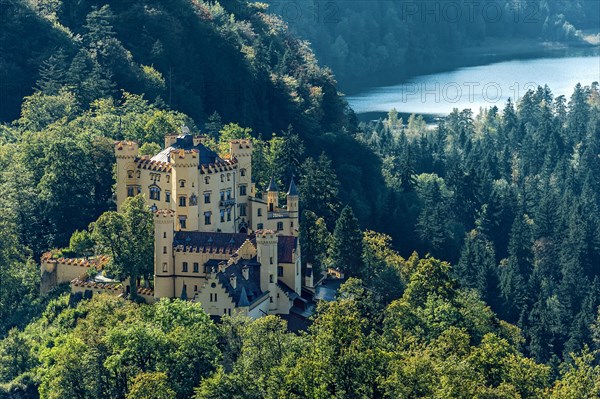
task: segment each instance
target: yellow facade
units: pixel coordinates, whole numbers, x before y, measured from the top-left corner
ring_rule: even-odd
[[[165,149],[154,156],[139,156],[139,148],[136,142],[123,141],[115,143],[116,167],[116,204],[119,211],[127,197],[143,194],[154,212],[154,289],[139,287],[138,292],[148,303],[163,298],[179,298],[200,302],[209,314],[216,315],[239,313],[255,318],[267,314],[288,314],[300,297],[302,288],[300,246],[298,242],[298,194],[292,180],[286,197],[287,207],[279,207],[279,191],[273,181],[262,197],[257,196],[252,180],[252,140],[235,140],[231,142],[229,154],[223,158],[204,146],[204,137],[185,134],[165,136]],[[70,282],[73,293],[107,293],[121,296],[128,283],[104,283],[87,278],[87,271],[91,266],[100,271],[109,258],[101,257],[92,260],[74,259],[54,259],[49,252],[42,259],[42,293],[61,283]]]
[[[252,182],[252,140],[235,140],[231,142],[229,154],[222,158],[205,147],[203,136],[169,135],[165,138],[165,150],[154,156],[139,157],[137,144],[130,142],[115,142],[115,152],[117,160],[117,204],[118,210],[127,197],[143,193],[155,211],[155,266],[154,297],[184,298],[202,303],[207,312],[216,315],[229,314],[236,312],[255,317],[265,314],[287,313],[301,292],[300,251],[297,241],[298,229],[298,195],[292,182],[287,197],[287,207],[279,207],[279,192],[271,189],[259,197]],[[279,256],[278,247],[283,248],[285,253]]]

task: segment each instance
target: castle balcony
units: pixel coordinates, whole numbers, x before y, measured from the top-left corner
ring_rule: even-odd
[[[236,202],[234,198],[230,199],[226,199],[222,200],[221,199],[219,203],[220,207],[226,207],[235,205]]]

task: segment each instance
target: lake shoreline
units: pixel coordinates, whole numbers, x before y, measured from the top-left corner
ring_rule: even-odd
[[[469,46],[462,50],[461,54],[447,54],[451,61],[443,65],[437,64],[426,67],[421,66],[413,71],[404,71],[399,73],[392,68],[387,71],[383,71],[375,76],[370,76],[353,79],[353,83],[338,82],[341,91],[346,96],[353,96],[374,87],[396,85],[407,81],[417,76],[448,72],[467,67],[481,66],[506,61],[521,59],[547,58],[552,57],[561,58],[571,54],[591,52],[600,50],[600,46],[591,44],[587,42],[575,43],[566,43],[524,39],[516,41],[492,38],[476,45]]]
[[[361,121],[383,118],[390,109],[395,108],[401,114],[409,115],[413,114],[424,115],[431,121],[447,115],[454,109],[471,109],[475,114],[482,108],[498,107],[503,108],[509,98],[517,102],[527,91],[547,84],[555,96],[563,95],[568,99],[577,83],[589,85],[600,80],[600,48],[595,51],[560,57],[553,57],[543,53],[541,57],[526,59],[522,58],[482,65],[462,67],[451,71],[417,76],[399,84],[372,87],[358,94],[346,97],[350,106]]]

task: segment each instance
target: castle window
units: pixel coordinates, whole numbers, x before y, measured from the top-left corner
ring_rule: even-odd
[[[194,262],[193,265],[193,271],[194,273],[198,273],[199,271],[199,264],[196,262]]]
[[[231,177],[231,174],[229,173],[227,173],[227,181],[230,181]]]
[[[139,178],[141,177],[141,171],[138,170],[136,174],[138,179]]]
[[[220,211],[220,221],[223,222],[225,221],[225,212],[222,208]]]
[[[262,208],[258,208],[257,211],[257,216],[260,216],[258,217],[262,216]]]
[[[240,214],[240,216],[246,216],[246,204],[239,204]]]
[[[258,223],[257,225],[257,229],[260,230],[261,230],[265,227],[263,227],[263,223]]]
[[[277,225],[277,230],[279,231],[283,230],[283,222],[278,222]]]
[[[190,197],[190,202],[189,200],[190,206],[196,206],[197,204],[197,196],[194,194],[193,193]]]
[[[163,234],[163,238],[167,238],[167,234],[165,231]]]
[[[231,212],[232,208],[227,208],[227,221],[231,221]]]
[[[210,178],[211,177],[207,176],[205,178],[205,184],[209,184]]]
[[[294,223],[292,220],[290,223],[290,227],[293,228],[294,227]]]
[[[130,197],[134,197],[135,195],[135,187],[129,186],[127,188],[127,196]]]
[[[179,199],[179,206],[181,207],[185,207],[186,205],[186,197],[184,196],[180,196]]]
[[[231,198],[231,189],[228,189],[226,195],[227,193],[227,200],[230,200]]]
[[[283,277],[284,271],[282,266],[278,266],[277,271],[278,278],[279,277]]]
[[[220,200],[223,201],[225,200],[225,193],[226,192],[222,191],[220,193]]]
[[[241,196],[245,196],[247,193],[247,187],[244,185],[243,185],[239,187],[239,195]]]
[[[150,196],[148,197],[152,200],[160,200],[160,193],[161,191],[159,187],[153,186],[149,188]]]
[[[198,286],[196,285],[194,285],[194,292],[197,292],[198,290]]]
[[[206,225],[210,225],[211,223],[211,212],[205,212],[204,215],[204,224]]]
[[[224,174],[222,174],[220,175],[221,181],[222,182],[224,182],[224,176],[225,178]]]
[[[211,194],[209,193],[204,193],[204,203],[206,204],[208,204],[212,201],[210,200]]]
[[[213,302],[213,293],[210,293],[210,302]]]
[[[185,186],[185,182],[186,184],[185,180],[180,180],[179,182],[179,186],[182,188],[186,187]]]
[[[169,203],[171,199],[171,195],[170,191],[166,191],[165,194],[165,202]]]
[[[132,170],[128,170],[127,173],[127,178],[132,179],[134,176],[134,171]]]
[[[273,264],[273,257],[270,257],[270,264]]]
[[[188,272],[188,264],[187,262],[183,262],[182,265],[182,272]]]
[[[246,170],[244,169],[240,169],[240,175],[242,176],[246,176]]]
[[[163,265],[163,272],[167,273],[166,272],[168,271],[168,267],[166,262],[164,262]]]
[[[186,216],[180,216],[179,219],[180,228],[183,229],[187,228],[186,227]]]
[[[169,183],[170,183],[170,175],[166,175],[166,182]]]
[[[163,254],[167,254],[167,247],[165,246],[163,246]]]

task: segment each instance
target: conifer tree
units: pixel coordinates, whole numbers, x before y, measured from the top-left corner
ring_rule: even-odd
[[[500,269],[500,283],[502,295],[506,306],[506,317],[511,321],[515,322],[521,317],[521,313],[525,308],[530,298],[530,294],[528,290],[528,284],[529,278],[533,269],[532,258],[532,245],[530,229],[526,216],[521,213],[514,220],[508,249],[509,257],[505,261]]]
[[[333,226],[335,222],[339,203],[338,195],[339,189],[339,184],[335,172],[331,166],[331,161],[323,152],[316,161],[312,158],[306,159],[301,168],[301,178],[299,186],[299,195],[302,208],[306,210],[310,210],[319,216],[323,217],[329,226]]]
[[[473,230],[467,234],[460,259],[456,267],[456,271],[462,286],[477,289],[482,298],[495,310],[499,309],[497,298],[499,297],[498,288],[499,282],[493,245],[482,233],[477,230]]]
[[[67,57],[63,49],[61,47],[46,60],[41,65],[39,73],[39,78],[36,83],[36,88],[46,95],[57,95],[66,82],[67,66]]]
[[[362,271],[362,234],[358,222],[351,208],[347,205],[342,211],[336,223],[332,239],[330,261],[333,266],[345,273],[346,277],[353,277],[360,276]]]
[[[308,264],[312,264],[313,272],[316,280],[320,276],[326,262],[327,254],[331,240],[331,235],[327,229],[324,219],[318,217],[313,211],[304,211],[300,225],[300,241],[302,248],[302,254],[303,268]]]

